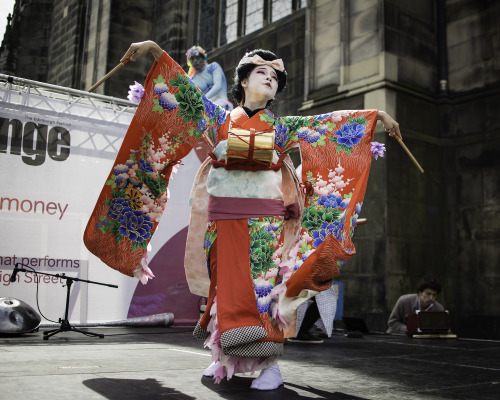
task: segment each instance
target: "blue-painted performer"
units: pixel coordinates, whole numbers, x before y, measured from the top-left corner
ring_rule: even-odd
[[[194,45],[186,52],[187,62],[189,68],[188,75],[209,100],[223,108],[230,111],[234,108],[232,104],[228,99],[227,92],[227,82],[222,67],[216,62],[207,63],[207,55],[204,49],[200,46]]]

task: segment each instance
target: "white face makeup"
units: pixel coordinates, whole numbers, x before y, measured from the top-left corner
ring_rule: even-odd
[[[254,68],[248,78],[242,80],[241,84],[245,93],[245,103],[244,105],[252,109],[259,108],[264,108],[269,100],[273,100],[276,94],[278,87],[278,77],[276,71],[272,67],[265,65],[261,66],[259,65]]]

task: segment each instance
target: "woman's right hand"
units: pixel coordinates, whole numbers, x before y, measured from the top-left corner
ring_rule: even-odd
[[[386,132],[388,132],[390,136],[392,136],[399,140],[402,140],[402,136],[400,131],[399,124],[389,115],[384,111],[380,110],[378,111],[377,120],[381,121]]]
[[[129,60],[131,61],[135,61],[139,58],[150,52],[152,53],[156,61],[159,61],[163,52],[163,51],[155,42],[148,40],[148,41],[132,43],[127,51],[121,59],[120,62],[124,62]]]

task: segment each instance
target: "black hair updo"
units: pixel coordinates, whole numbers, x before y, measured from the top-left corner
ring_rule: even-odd
[[[233,85],[231,91],[233,97],[237,104],[242,105],[244,102],[244,90],[241,84],[241,81],[249,77],[251,73],[258,65],[249,63],[245,63],[238,66],[235,71],[233,81]],[[272,61],[279,58],[271,51],[260,49],[256,49],[245,54],[245,56],[250,57],[258,55],[263,59],[267,61]],[[282,71],[275,70],[278,78],[278,84],[277,93],[280,93],[286,86],[287,75],[286,70]],[[266,107],[270,106],[273,100],[269,100]]]

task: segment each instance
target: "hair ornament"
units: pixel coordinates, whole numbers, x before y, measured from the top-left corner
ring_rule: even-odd
[[[285,68],[282,59],[277,59],[270,61],[265,60],[257,54],[254,55],[250,57],[247,55],[248,53],[239,61],[238,67],[243,64],[266,65],[271,67],[278,71],[283,72]]]

